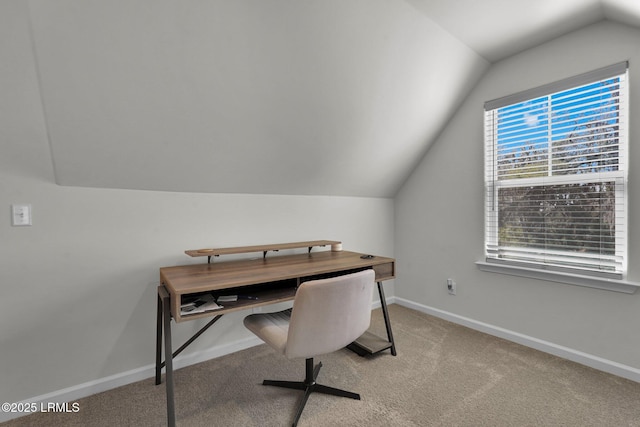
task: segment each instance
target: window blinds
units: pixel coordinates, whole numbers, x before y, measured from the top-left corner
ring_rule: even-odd
[[[628,100],[626,82],[626,62],[500,99],[485,104],[485,243],[487,260],[505,262],[532,267],[606,274],[620,279],[626,270],[626,233],[627,121]]]

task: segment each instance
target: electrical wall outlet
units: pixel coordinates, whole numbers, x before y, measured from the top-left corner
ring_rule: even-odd
[[[449,294],[452,295],[456,295],[456,282],[452,280],[454,279],[448,278],[447,281],[447,289]]]

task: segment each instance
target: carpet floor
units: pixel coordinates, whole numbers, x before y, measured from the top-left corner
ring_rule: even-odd
[[[394,357],[387,351],[371,357],[360,357],[346,349],[315,359],[324,363],[317,382],[362,394],[362,401],[312,393],[301,418],[299,427],[350,426],[384,427],[393,426],[560,426],[601,427],[640,426],[640,384],[451,323],[392,303],[389,308],[398,355]],[[175,374],[177,426],[238,426],[257,427],[290,425],[302,392],[261,385],[262,379],[302,380],[304,376],[304,360],[291,361],[277,354],[265,344],[178,370]],[[80,426],[166,426],[165,385],[155,386],[153,377],[145,380],[78,400],[80,411],[76,413],[39,413],[5,422],[1,427]],[[371,330],[381,336],[386,334],[380,309],[373,311]]]

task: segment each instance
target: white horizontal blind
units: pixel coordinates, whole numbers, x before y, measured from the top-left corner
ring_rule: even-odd
[[[522,99],[520,94],[485,104],[485,243],[487,260],[540,268],[603,274],[621,279],[626,270],[627,234],[626,196],[627,158],[627,128],[628,92],[626,64],[622,74],[619,67],[608,67],[606,73],[588,73],[594,80],[585,82],[583,77],[579,86],[567,87],[562,81],[553,85],[564,89],[540,95],[538,88],[535,98]],[[518,100],[506,105],[504,99]],[[613,69],[617,74],[609,75]]]

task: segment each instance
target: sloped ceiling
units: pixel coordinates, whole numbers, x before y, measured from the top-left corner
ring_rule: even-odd
[[[606,17],[635,25],[640,19],[640,6],[630,0],[310,0],[180,0],[29,0],[36,58],[56,180],[59,185],[194,192],[392,197],[457,107],[492,62]]]
[[[640,2],[636,0],[406,0],[439,24],[447,31],[487,60],[494,62],[582,27],[604,19],[608,19],[636,26],[640,25]]]

